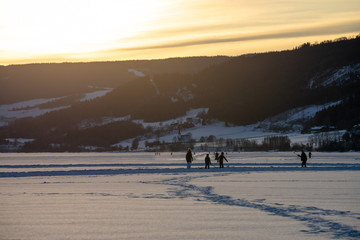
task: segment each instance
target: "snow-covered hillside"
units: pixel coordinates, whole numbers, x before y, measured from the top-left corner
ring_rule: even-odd
[[[4,126],[9,125],[7,124],[15,119],[16,119],[28,117],[34,117],[42,115],[48,112],[54,111],[70,107],[71,106],[64,106],[52,108],[40,108],[36,106],[46,103],[47,103],[61,99],[62,98],[51,98],[49,99],[36,99],[17,103],[13,104],[4,105],[0,105],[0,126]]]
[[[339,86],[340,86],[347,82],[351,80],[351,77],[358,76],[360,75],[360,63],[359,63],[357,64],[356,64],[344,66],[338,69],[333,70],[329,70],[318,76],[317,76],[310,80],[309,85],[310,88],[323,87],[332,85]]]
[[[160,122],[146,122],[140,119],[133,119],[131,115],[120,117],[105,116],[94,119],[84,119],[77,127],[81,130],[98,126],[103,126],[114,122],[129,121],[142,125],[144,129],[151,127],[153,132],[160,132],[160,134],[147,134],[147,136],[136,137],[139,142],[138,150],[142,150],[146,149],[146,142],[154,142],[156,141],[170,143],[185,137],[193,139],[196,143],[200,143],[202,138],[214,136],[218,139],[250,139],[260,143],[267,137],[272,136],[288,136],[293,144],[305,145],[309,143],[312,134],[300,134],[304,126],[300,124],[314,117],[316,113],[331,106],[335,106],[341,103],[341,101],[337,101],[321,105],[314,105],[293,109],[269,118],[258,123],[245,126],[235,126],[214,120],[208,120],[204,125],[203,118],[207,113],[209,109],[205,108],[192,109],[187,111],[186,115],[171,120]],[[50,108],[39,107],[43,104],[58,101],[64,98],[39,99],[13,104],[0,106],[0,125],[6,125],[15,119],[27,117],[35,117],[49,112],[71,107],[71,105],[67,105]],[[94,91],[77,98],[77,101],[86,101],[103,96],[112,91],[112,88],[104,88],[92,87]],[[178,90],[172,98],[173,103],[177,101],[181,98],[185,101],[195,97],[184,88]],[[330,78],[343,79],[346,74],[360,68],[360,64],[353,66],[349,71],[349,67],[339,70]],[[131,138],[112,145],[114,147],[127,147],[131,148],[135,138]],[[145,77],[144,72],[134,69],[127,70],[132,73],[137,77]],[[158,94],[162,94],[159,90],[154,81],[150,78],[150,80]],[[88,149],[96,149],[96,146],[84,146]],[[20,142],[15,139],[7,138],[8,141]],[[199,148],[201,144],[196,144],[194,148]],[[338,133],[334,134],[338,137]]]
[[[335,106],[341,103],[343,101],[335,101],[337,102],[333,102],[321,105],[312,105],[304,107],[295,108],[285,112],[272,117],[260,123],[260,127],[268,129],[272,126],[277,126],[280,128],[287,128],[291,131],[302,131],[302,126],[298,123],[313,118],[316,114],[316,113],[330,107]]]
[[[135,76],[139,77],[143,77],[146,75],[144,73],[138,70],[134,69],[128,69],[128,72],[130,72],[134,74]]]
[[[309,142],[309,138],[313,134],[301,134],[302,126],[294,123],[314,117],[317,112],[322,110],[325,108],[339,104],[341,102],[334,102],[322,105],[313,105],[301,108],[297,108],[278,115],[258,123],[244,126],[229,126],[223,122],[215,121],[206,125],[202,125],[199,114],[208,112],[208,108],[191,109],[185,116],[168,121],[147,123],[142,120],[132,120],[136,123],[140,124],[145,128],[149,126],[156,129],[165,129],[174,124],[189,121],[196,123],[194,127],[182,130],[181,135],[189,135],[198,142],[200,141],[201,137],[207,137],[212,135],[217,138],[230,139],[236,139],[245,138],[255,140],[261,142],[265,137],[272,136],[288,136],[293,144],[301,144],[305,145]],[[179,132],[174,130],[170,133],[162,136],[140,140],[139,146],[140,150],[145,148],[145,141],[149,142],[157,140],[167,142],[172,142],[174,138],[178,138]],[[114,146],[130,147],[134,139],[132,138],[115,144]],[[275,125],[287,129],[287,131],[277,132],[272,131],[271,127]]]
[[[87,101],[100,97],[104,96],[113,90],[113,88],[101,88],[101,90],[93,91],[95,92],[86,93],[84,97],[83,97],[79,100],[80,102]],[[97,89],[99,89],[98,86]]]
[[[71,107],[71,105],[67,105],[56,107],[46,108],[40,107],[40,105],[57,101],[66,98],[67,96],[57,98],[37,99],[20,102],[12,104],[4,105],[0,105],[0,126],[5,126],[12,121],[16,119],[24,118],[29,117],[36,117],[52,111],[55,111]],[[89,86],[89,88],[94,88],[95,91],[83,94],[83,97],[79,98],[78,101],[82,102],[91,100],[105,95],[113,90],[112,88],[100,88],[96,87],[96,88]]]

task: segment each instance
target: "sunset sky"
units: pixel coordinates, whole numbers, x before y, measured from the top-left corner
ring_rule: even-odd
[[[349,37],[360,34],[360,0],[354,0],[161,0],[0,0],[0,65],[37,62],[108,61],[134,59],[148,59],[173,57],[226,55],[233,56],[257,52],[276,50],[291,49],[305,42],[319,42],[344,36]]]

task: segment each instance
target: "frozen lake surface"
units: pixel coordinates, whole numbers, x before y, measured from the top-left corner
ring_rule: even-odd
[[[213,164],[210,169],[203,169],[205,153],[197,153],[191,170],[187,170],[185,164],[185,153],[163,153],[159,156],[151,153],[22,153],[0,154],[0,239],[8,240],[13,239],[39,240],[60,239],[205,239],[360,239],[360,153],[314,153],[312,158],[308,160],[308,168],[301,168],[299,158],[292,152],[256,152],[252,153],[230,153],[226,155],[229,161],[223,169],[218,169],[211,155]]]

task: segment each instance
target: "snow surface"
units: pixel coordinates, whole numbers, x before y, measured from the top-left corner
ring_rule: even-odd
[[[181,99],[185,102],[187,102],[195,98],[195,97],[192,92],[185,87],[184,88],[178,89],[176,93],[176,96],[172,96],[171,98],[172,102],[178,102],[180,98]]]
[[[303,119],[309,119],[315,117],[316,113],[330,107],[338,105],[343,101],[339,100],[341,101],[331,102],[326,104],[320,105],[312,105],[304,107],[296,108],[286,112],[270,118],[273,121],[282,120],[280,119],[284,117],[285,114],[287,116],[284,122],[284,123],[288,123]]]
[[[336,84],[342,84],[346,81],[350,80],[349,74],[351,73],[355,73],[359,74],[360,72],[360,63],[352,66],[350,64],[349,66],[345,66],[341,68],[336,71],[325,81],[320,85],[323,86],[328,86],[335,83]]]
[[[147,75],[142,72],[138,70],[134,69],[128,69],[128,73],[129,72],[133,73],[136,77],[143,77]],[[150,78],[150,82],[155,89],[158,96],[160,94],[160,90],[159,89],[155,83],[152,78]]]
[[[152,84],[156,91],[157,95],[161,94],[160,93],[160,91],[158,87],[155,83],[151,77],[150,79],[150,83]]]
[[[113,88],[102,88],[103,90],[96,91],[94,92],[86,93],[84,97],[79,100],[80,102],[92,100],[96,98],[101,97],[105,95],[113,90]]]
[[[146,75],[144,73],[135,69],[128,69],[128,73],[129,72],[133,73],[136,77],[143,77]]]
[[[275,152],[227,153],[228,161],[223,169],[219,169],[213,161],[212,169],[202,169],[205,153],[196,153],[192,169],[185,169],[185,152],[181,153],[155,155],[151,153],[22,153],[0,154],[0,213],[0,239],[52,240],[63,239],[154,239],[158,240],[167,239],[278,239],[360,239],[360,153],[313,153],[313,157],[308,162],[308,168],[301,168],[299,158],[292,152]]]
[[[143,120],[133,120],[133,122],[139,124],[143,125],[144,128],[148,127],[148,126],[156,128],[159,127],[168,126],[172,124],[186,122],[186,120],[190,118],[195,119],[201,113],[206,113],[208,112],[208,108],[199,108],[195,109],[191,109],[186,112],[186,115],[173,119],[165,121],[159,122],[146,122]]]
[[[35,106],[53,101],[55,101],[63,98],[65,97],[60,97],[58,98],[51,98],[47,99],[41,98],[43,99],[37,99],[26,101],[5,105],[0,105],[0,126],[6,126],[11,120],[20,118],[31,117],[36,117],[44,114],[48,112],[54,111],[70,107],[71,106],[64,106],[52,108],[39,108]]]
[[[71,107],[71,105],[67,105],[58,107],[50,108],[40,108],[36,106],[40,106],[39,105],[62,99],[67,96],[62,97],[45,99],[45,98],[29,100],[7,105],[0,105],[0,126],[6,126],[10,122],[16,119],[30,117],[36,117],[52,111],[55,111]],[[113,88],[102,88],[99,90],[85,94],[84,97],[79,100],[81,102],[91,100],[105,95],[113,90]],[[96,89],[100,87],[95,87]],[[94,88],[90,86],[88,87]]]
[[[335,85],[340,85],[345,83],[345,82],[350,80],[350,74],[354,74],[359,75],[360,73],[360,63],[359,63],[357,64],[356,64],[344,66],[331,72],[331,74],[324,79],[323,82],[318,83],[318,85],[314,85],[322,78],[319,76],[317,76],[310,80],[309,85],[310,88],[322,86],[322,87],[326,86]]]
[[[34,141],[34,139],[17,138],[6,138],[6,140],[13,144],[17,142],[21,144],[24,144],[28,142]]]
[[[90,128],[97,126],[101,126],[112,123],[113,122],[124,121],[128,121],[132,118],[130,117],[132,116],[128,115],[124,117],[104,117],[99,121],[93,120],[87,120],[89,119],[84,120],[79,124],[79,128],[81,129]]]

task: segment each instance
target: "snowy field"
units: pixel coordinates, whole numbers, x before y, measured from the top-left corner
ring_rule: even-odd
[[[229,161],[222,170],[214,162],[210,169],[203,169],[204,153],[196,153],[194,163],[191,170],[185,168],[184,153],[163,153],[159,156],[152,153],[46,153],[28,154],[22,153],[0,154],[0,240],[24,239],[28,240],[103,239],[250,239],[360,239],[360,153],[321,153],[315,152],[308,162],[308,168],[301,168],[299,158],[292,152],[255,152],[253,153],[230,153],[226,155]]]

